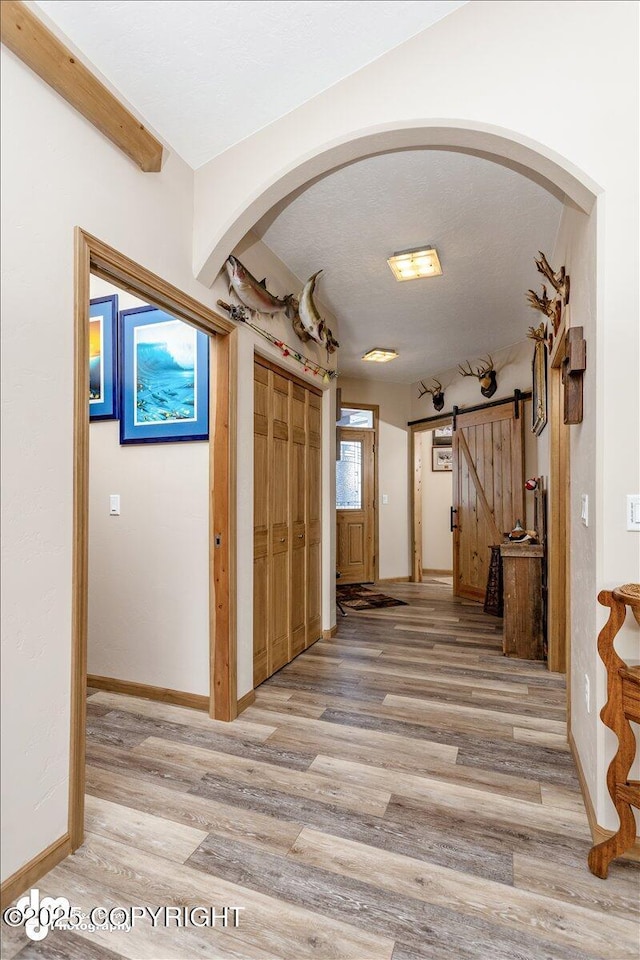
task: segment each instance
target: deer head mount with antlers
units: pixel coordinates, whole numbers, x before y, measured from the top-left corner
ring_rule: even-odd
[[[419,390],[419,399],[427,393],[432,394],[434,410],[439,411],[443,410],[445,399],[442,384],[434,378],[435,387],[426,387],[423,381],[420,381],[421,390]]]
[[[491,398],[495,393],[497,389],[497,377],[492,358],[490,356],[486,359],[481,360],[481,364],[485,364],[485,366],[480,366],[474,371],[467,360],[467,369],[462,365],[458,366],[459,374],[464,377],[469,376],[476,377],[479,381],[482,395],[487,398]]]

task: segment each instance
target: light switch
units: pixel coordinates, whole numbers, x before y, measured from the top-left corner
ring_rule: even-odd
[[[588,494],[581,494],[581,519],[584,526],[588,527],[589,523],[588,506]]]
[[[382,497],[382,504],[385,505],[389,503],[389,498],[387,494],[383,494]]]
[[[110,505],[109,514],[112,516],[120,516],[120,495],[110,495],[109,499]]]
[[[634,495],[627,495],[627,530],[636,532],[640,531],[640,494]]]

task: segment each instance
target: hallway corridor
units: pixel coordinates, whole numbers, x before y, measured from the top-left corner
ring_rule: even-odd
[[[82,909],[97,905],[190,905],[242,907],[238,928],[152,928],[148,917],[128,932],[55,931],[39,944],[27,942],[23,931],[8,931],[4,957],[153,960],[239,958],[398,960],[636,960],[638,953],[638,865],[615,861],[607,881],[597,880],[586,867],[590,833],[565,732],[565,681],[540,664],[502,658],[500,621],[485,615],[477,603],[453,601],[448,582],[432,580],[422,584],[383,584],[381,588],[409,605],[347,613],[334,640],[320,641],[256,690],[256,703],[231,725],[210,721],[203,712],[102,692],[92,692],[88,703],[87,838],[83,847],[39,882],[41,895],[65,896]]]

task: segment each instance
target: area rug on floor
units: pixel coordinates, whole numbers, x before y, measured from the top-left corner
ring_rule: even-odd
[[[399,600],[384,594],[373,591],[360,584],[338,584],[336,588],[338,601],[345,606],[354,609],[368,609],[390,607],[402,605],[408,605],[405,601]]]

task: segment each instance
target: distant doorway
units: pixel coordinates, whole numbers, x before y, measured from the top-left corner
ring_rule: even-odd
[[[377,484],[376,444],[378,407],[360,405],[349,405],[343,404],[337,430],[336,494],[336,515],[337,527],[336,550],[336,564],[341,583],[362,583],[373,582],[377,576]]]

